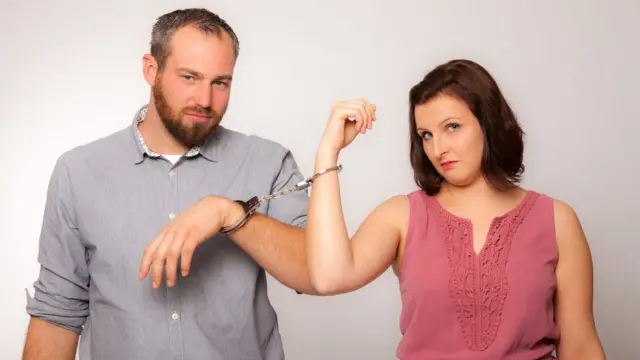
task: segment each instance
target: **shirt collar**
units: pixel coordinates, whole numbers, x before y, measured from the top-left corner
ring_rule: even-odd
[[[148,105],[143,105],[135,114],[132,127],[134,138],[134,142],[136,145],[136,155],[135,164],[139,163],[143,161],[145,155],[152,158],[158,158],[162,156],[149,148],[146,144],[142,135],[137,126],[144,121],[147,113]],[[183,155],[186,159],[200,155],[211,161],[217,161],[216,146],[220,125],[218,125],[216,129],[207,138],[202,146],[194,146]]]

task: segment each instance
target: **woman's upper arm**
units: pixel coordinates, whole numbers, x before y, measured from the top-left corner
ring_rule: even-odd
[[[556,236],[559,255],[558,265],[556,271],[557,284],[556,301],[556,317],[561,334],[561,339],[558,348],[558,358],[563,359],[605,359],[595,326],[593,311],[593,269],[591,253],[587,240],[579,220],[573,209],[564,202],[556,200],[554,205]]]
[[[343,289],[348,291],[362,287],[377,278],[392,265],[396,257],[399,245],[408,225],[409,215],[409,198],[405,195],[396,195],[382,203],[370,213],[358,229],[350,241],[353,257],[353,268],[351,279],[347,282],[349,289]]]

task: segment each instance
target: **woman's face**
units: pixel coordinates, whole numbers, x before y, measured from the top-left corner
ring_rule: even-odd
[[[484,135],[478,120],[463,101],[448,95],[440,95],[427,102],[415,107],[416,131],[423,141],[423,150],[430,161],[441,176],[445,178],[448,183],[455,186],[467,186],[482,178],[481,166],[484,148]]]

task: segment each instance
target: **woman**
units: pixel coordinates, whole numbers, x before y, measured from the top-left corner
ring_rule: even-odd
[[[453,60],[436,68],[410,90],[410,154],[415,180],[420,189],[407,195],[394,196],[381,204],[363,222],[353,237],[349,240],[341,207],[338,176],[333,170],[314,179],[306,232],[308,264],[314,287],[324,295],[345,293],[359,289],[375,279],[391,266],[398,277],[402,303],[400,326],[403,337],[397,349],[399,359],[550,359],[555,349],[560,359],[605,359],[604,353],[595,328],[592,309],[592,264],[588,245],[576,214],[566,203],[517,185],[523,172],[523,132],[494,79],[482,66],[467,60]],[[360,133],[365,134],[375,121],[375,106],[362,99],[335,103],[317,154],[316,171],[336,166],[339,152]]]

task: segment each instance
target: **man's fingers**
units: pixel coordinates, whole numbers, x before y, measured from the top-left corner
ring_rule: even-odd
[[[149,271],[151,265],[156,252],[159,246],[162,242],[166,233],[166,229],[165,229],[154,239],[153,239],[151,243],[145,248],[141,262],[139,272],[139,279],[144,279],[148,275]]]
[[[153,257],[152,272],[152,279],[153,287],[158,288],[162,282],[162,273],[167,259],[167,255],[169,248],[175,239],[177,235],[177,230],[171,227],[163,238]]]
[[[154,288],[159,288],[162,282],[162,277],[164,266],[164,261],[159,259],[153,261],[151,268],[152,286]]]
[[[177,273],[177,267],[178,259],[182,250],[183,245],[185,241],[185,237],[184,233],[178,233],[169,246],[166,257],[166,278],[167,284],[170,288],[175,285]]]
[[[182,247],[181,258],[181,268],[182,276],[187,276],[189,273],[193,254],[197,245],[196,241],[191,239],[187,239],[184,243]]]

